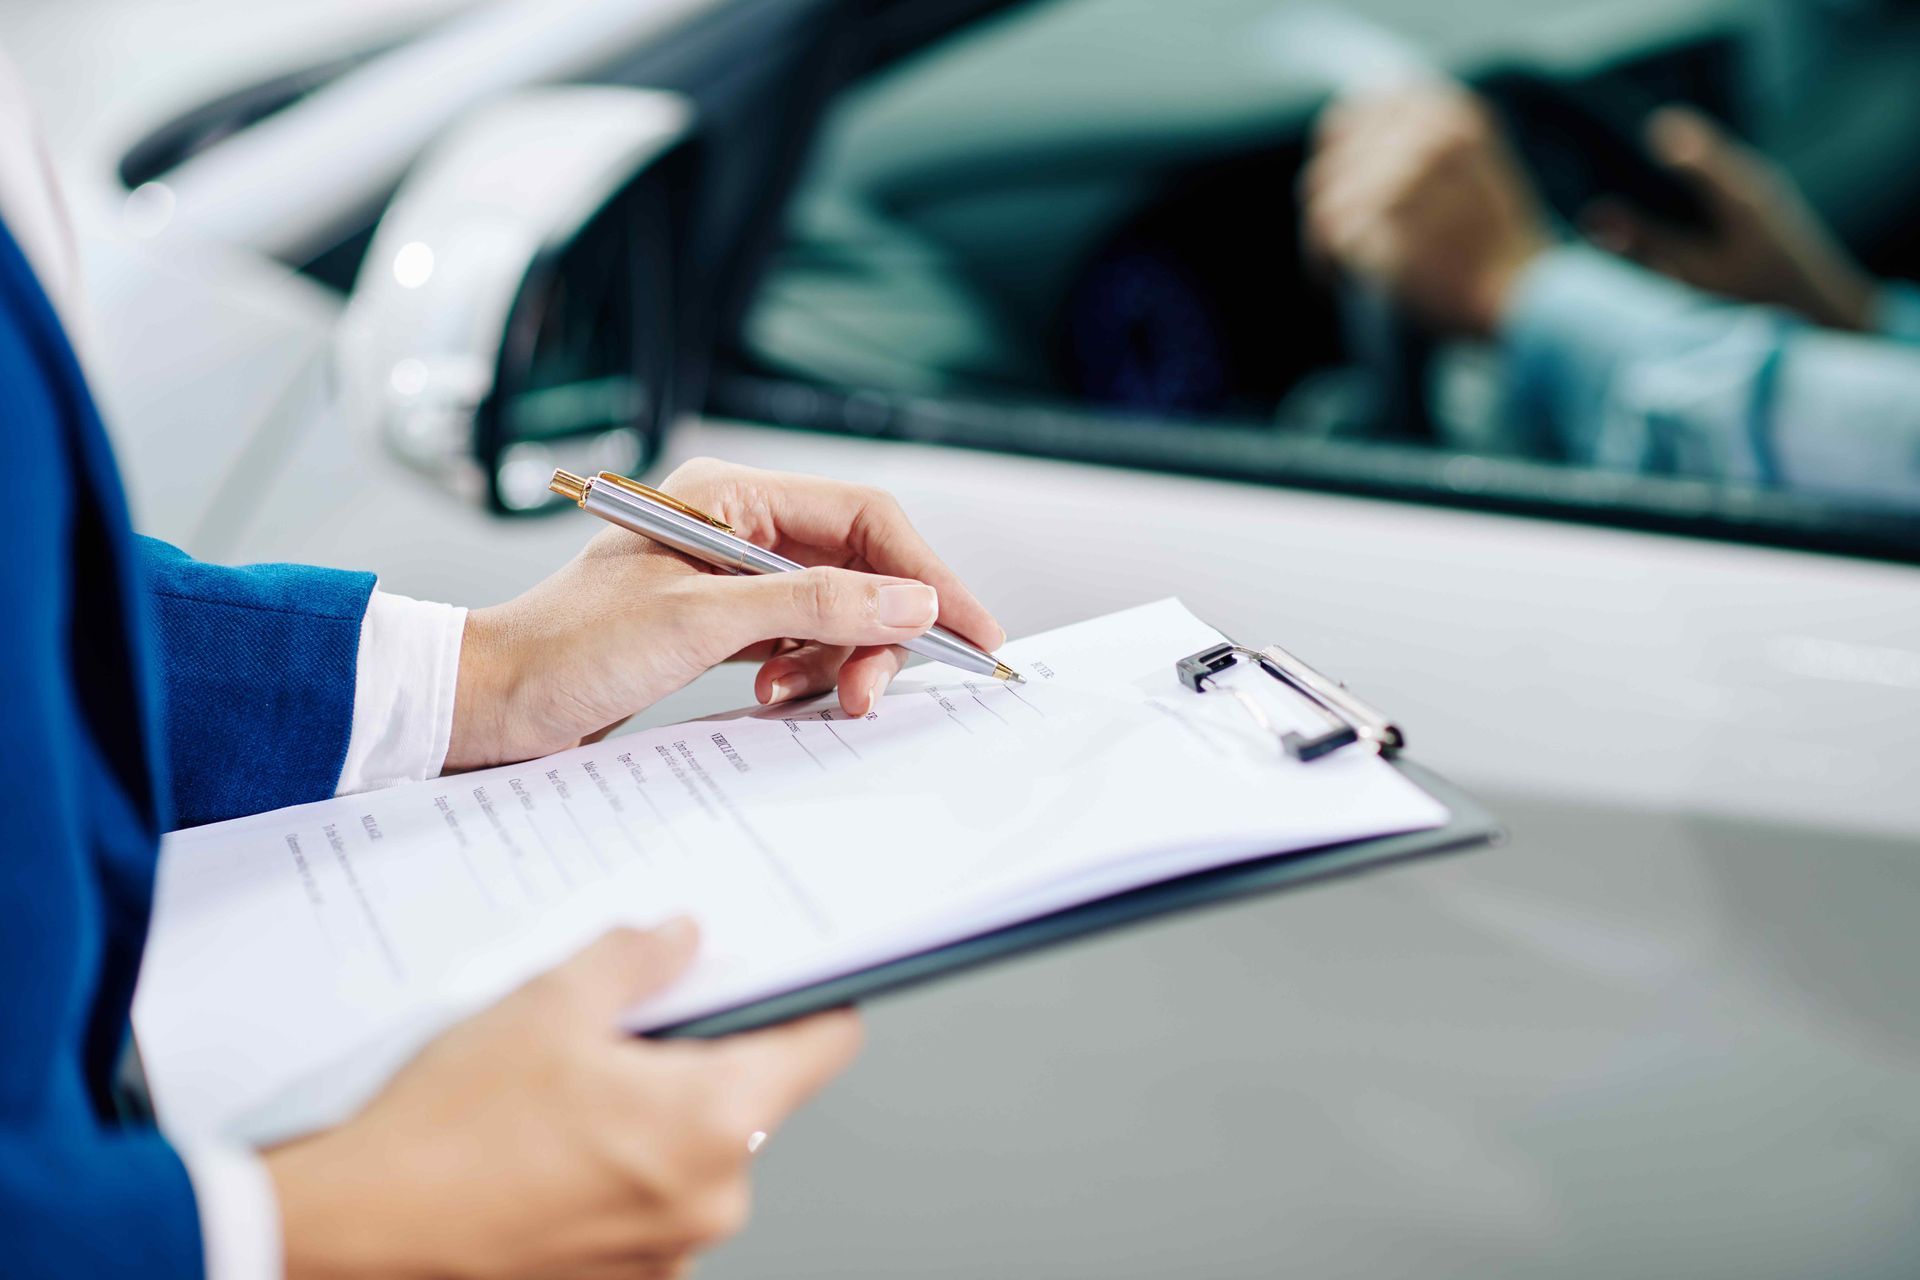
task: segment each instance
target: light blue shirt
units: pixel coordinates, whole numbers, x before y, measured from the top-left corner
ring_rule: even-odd
[[[1594,467],[1722,480],[1886,507],[1920,508],[1920,291],[1893,285],[1882,292],[1878,335],[1845,334],[1819,328],[1783,310],[1735,303],[1692,289],[1590,248],[1569,246],[1545,254],[1523,275],[1502,324],[1512,421],[1529,436],[1517,443],[1528,452]]]

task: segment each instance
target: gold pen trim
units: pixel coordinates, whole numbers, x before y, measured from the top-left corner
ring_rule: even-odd
[[[584,477],[562,469],[556,469],[548,487],[551,492],[583,506],[586,498],[588,483]]]
[[[600,472],[593,481],[564,469],[556,469],[548,486],[550,491],[584,508],[590,485],[596,481],[602,482],[631,494],[657,503],[677,512],[699,520],[723,532],[734,533],[733,526],[686,503],[652,487],[611,472]]]
[[[661,504],[675,511],[706,523],[726,533],[734,533],[734,527],[695,507],[657,489],[615,473],[603,471],[597,474],[596,479],[632,494]]]

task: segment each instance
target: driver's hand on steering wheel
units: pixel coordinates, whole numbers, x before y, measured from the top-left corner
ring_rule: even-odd
[[[1314,152],[1300,179],[1307,248],[1353,275],[1378,284],[1443,331],[1485,336],[1495,331],[1517,278],[1553,241],[1543,209],[1490,110],[1480,99],[1456,85],[1434,85],[1337,103],[1323,112],[1317,126]]]
[[[1743,301],[1789,307],[1821,325],[1860,332],[1873,327],[1878,285],[1828,230],[1791,180],[1763,156],[1738,142],[1702,114],[1683,107],[1667,107],[1651,115],[1647,125],[1647,145],[1657,161],[1697,191],[1709,214],[1713,230],[1703,233],[1671,228],[1637,215],[1618,201],[1598,200],[1582,217],[1583,229],[1599,245],[1685,283]]]

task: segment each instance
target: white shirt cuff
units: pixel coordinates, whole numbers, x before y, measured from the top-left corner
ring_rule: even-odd
[[[240,1146],[176,1147],[192,1184],[200,1223],[206,1280],[278,1280],[284,1273],[280,1216],[272,1179],[257,1154]]]
[[[348,749],[335,794],[344,795],[437,776],[443,767],[450,740],[460,651],[467,609],[417,600],[374,590],[360,632],[353,712]]]

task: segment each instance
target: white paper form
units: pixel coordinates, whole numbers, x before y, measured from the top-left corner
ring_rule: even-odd
[[[1300,766],[1228,696],[1194,694],[1176,681],[1174,661],[1222,638],[1171,600],[1011,643],[1002,654],[1030,683],[1010,686],[936,665],[908,670],[868,717],[848,721],[828,699],[637,732],[541,760],[320,802],[175,834],[165,841],[134,1023],[158,1115],[169,1130],[270,1138],[340,1119],[432,1032],[561,959],[614,923],[647,925],[684,911],[702,922],[703,952],[686,979],[628,1016],[637,1030],[714,1012],[1149,882],[1250,857],[1442,825],[1447,811],[1381,760],[1352,751]],[[1312,714],[1257,672],[1247,685],[1279,724],[1315,729]]]

